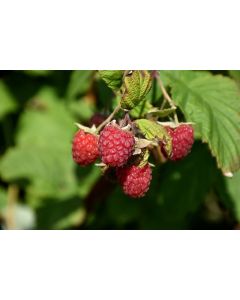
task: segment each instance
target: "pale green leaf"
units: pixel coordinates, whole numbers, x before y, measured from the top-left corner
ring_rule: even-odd
[[[69,108],[74,115],[76,116],[76,120],[81,121],[88,122],[89,120],[93,115],[95,111],[95,107],[93,103],[86,101],[84,101],[86,100],[82,98],[76,101],[72,101],[69,105]]]
[[[114,90],[116,90],[120,88],[122,84],[123,73],[125,73],[121,70],[100,70],[99,73],[102,79],[104,80],[108,87]]]
[[[8,150],[6,154],[2,159],[0,165],[0,173],[3,180],[11,182],[20,179],[27,179],[31,184],[29,188],[29,193],[43,197],[45,196],[58,197],[62,198],[76,193],[77,185],[74,175],[74,166],[71,160],[71,152],[58,147],[33,145],[31,146],[19,146],[13,149]]]
[[[29,193],[41,196],[61,197],[65,197],[76,193],[77,188],[77,184],[75,176],[75,166],[72,160],[71,153],[71,141],[75,130],[74,121],[75,121],[67,111],[65,105],[59,100],[51,89],[44,89],[33,99],[37,99],[39,106],[36,107],[29,104],[28,108],[22,115],[18,126],[17,135],[17,145],[7,151],[0,161],[0,174],[5,181],[12,181],[20,179],[26,179],[30,184],[28,191]]]
[[[152,79],[150,73],[147,71],[134,70],[136,71],[132,71],[125,75],[124,80],[124,82],[121,88],[122,97],[121,100],[121,107],[128,110],[133,108],[139,104],[146,96],[149,92],[151,88],[152,84]]]
[[[170,155],[172,148],[172,143],[171,138],[168,133],[166,129],[161,125],[153,121],[145,119],[139,119],[134,122],[139,129],[146,138],[152,140],[156,139],[158,141],[163,141],[165,145],[165,151],[166,151],[168,155]]]
[[[135,121],[135,123],[140,130],[144,135],[146,138],[151,139],[157,138],[161,140],[163,139],[167,132],[165,128],[159,124],[153,121],[145,119],[139,119]]]
[[[72,72],[69,84],[67,91],[67,95],[68,99],[73,99],[78,97],[76,96],[86,93],[89,89],[90,87],[92,82],[91,78],[93,75],[93,71],[91,70],[77,70]]]
[[[140,104],[133,108],[130,112],[131,117],[136,118],[140,118],[147,114],[149,110],[150,110],[154,107],[147,101],[142,101]]]

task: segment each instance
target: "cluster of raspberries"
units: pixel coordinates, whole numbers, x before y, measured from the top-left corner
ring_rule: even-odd
[[[110,123],[104,127],[99,136],[91,133],[86,132],[81,129],[74,136],[72,147],[72,155],[75,162],[81,166],[85,166],[95,162],[100,157],[103,163],[110,167],[115,168],[117,178],[125,194],[135,198],[142,197],[145,195],[149,188],[152,177],[152,171],[149,162],[142,166],[136,165],[131,162],[131,158],[135,149],[135,139],[133,133],[123,129],[118,125]],[[172,152],[169,159],[174,160],[178,160],[186,156],[190,151],[194,140],[193,135],[193,127],[187,124],[183,124],[174,129],[167,127],[167,131],[172,138]],[[164,147],[161,148],[164,154]]]

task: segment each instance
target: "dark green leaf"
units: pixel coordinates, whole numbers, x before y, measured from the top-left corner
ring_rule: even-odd
[[[181,228],[183,229],[188,227],[192,217],[204,202],[204,200],[212,185],[218,173],[214,159],[211,156],[208,150],[204,145],[196,144],[188,157],[177,163],[173,162],[165,164],[160,170],[158,167],[154,167],[153,180],[151,186],[146,198],[142,200],[143,204],[142,212],[142,228],[157,229],[170,229]]]
[[[17,106],[15,99],[11,94],[10,92],[3,81],[0,80],[0,120],[7,114],[16,110]]]

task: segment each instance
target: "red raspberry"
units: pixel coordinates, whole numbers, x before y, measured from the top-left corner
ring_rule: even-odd
[[[117,177],[123,189],[124,193],[134,198],[143,197],[148,190],[149,188],[152,177],[152,172],[149,164],[147,164],[143,167],[141,167],[133,165],[120,168],[117,169]]]
[[[80,165],[85,166],[92,163],[97,159],[99,155],[98,150],[98,137],[94,135],[89,133],[85,133],[83,130],[79,130],[75,135],[73,140],[72,149],[72,153],[73,159],[76,163]]]
[[[96,113],[90,118],[89,123],[89,125],[90,127],[94,125],[97,127],[103,122],[105,121],[106,117],[106,116],[100,113]]]
[[[100,132],[99,145],[99,152],[103,162],[108,165],[114,167],[119,167],[124,165],[132,154],[134,150],[134,146],[135,142],[133,134],[128,131],[122,130],[119,126],[115,125],[108,125]]]
[[[172,138],[172,152],[170,158],[170,160],[176,161],[181,159],[188,155],[190,153],[194,140],[194,130],[192,126],[187,124],[183,124],[174,129],[167,127],[166,128],[169,134]]]

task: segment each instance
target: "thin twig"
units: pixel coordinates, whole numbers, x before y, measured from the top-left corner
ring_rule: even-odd
[[[162,81],[158,72],[156,72],[155,74],[154,72],[155,78],[156,78],[160,88],[163,94],[165,100],[169,103],[170,107],[175,109],[177,108],[174,102],[171,98],[167,91],[166,90]],[[179,123],[178,118],[176,112],[174,112],[174,120],[177,125]],[[165,105],[164,101],[162,106]]]
[[[168,102],[171,107],[171,108],[175,108],[176,110],[176,107],[173,101],[167,92],[159,75],[156,78],[164,97]]]
[[[97,127],[97,132],[98,132],[107,124],[112,120],[114,116],[121,108],[120,103],[109,116],[106,120]]]
[[[160,110],[162,110],[165,106],[167,102],[168,101],[164,98],[162,103],[160,107]]]

